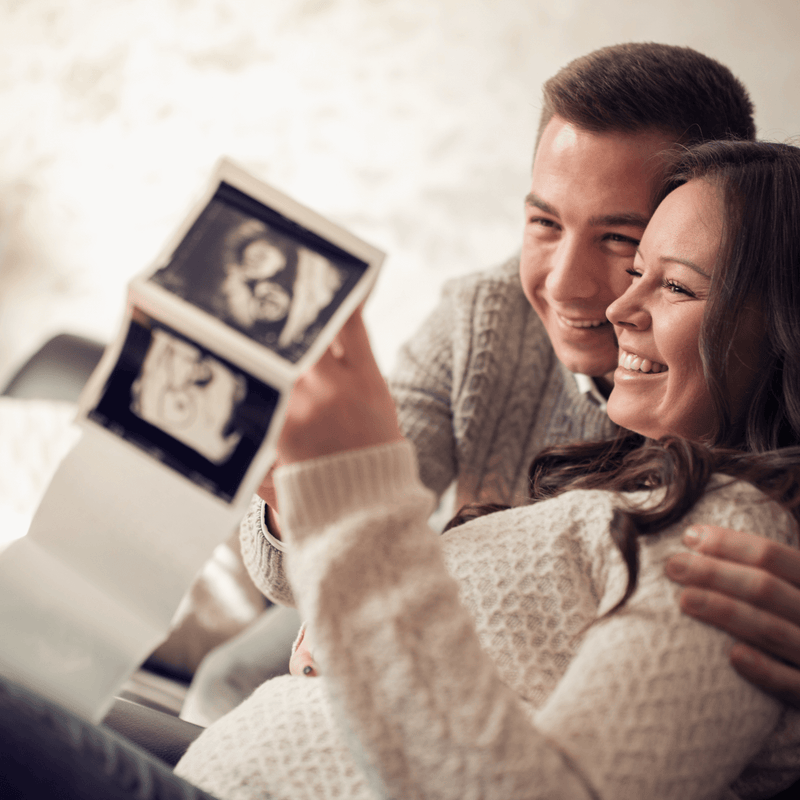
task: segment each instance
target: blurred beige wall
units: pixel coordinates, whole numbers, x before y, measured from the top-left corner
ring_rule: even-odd
[[[751,88],[761,137],[780,140],[800,133],[800,2],[789,0],[678,0],[649,5],[637,0],[77,0],[0,0],[0,380],[48,335],[64,330],[108,340],[115,334],[123,306],[126,281],[150,262],[190,205],[220,153],[234,157],[268,181],[388,252],[387,266],[367,312],[381,365],[388,369],[395,350],[432,307],[443,279],[497,262],[516,250],[542,81],[570,59],[603,45],[645,40],[692,46],[726,63]]]

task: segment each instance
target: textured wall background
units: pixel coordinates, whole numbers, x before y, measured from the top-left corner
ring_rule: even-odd
[[[227,153],[268,181],[388,252],[387,266],[367,313],[381,364],[388,369],[395,350],[434,303],[443,279],[502,260],[516,249],[542,82],[567,61],[597,47],[624,41],[652,40],[693,46],[727,63],[752,91],[761,137],[780,140],[800,133],[800,2],[791,0],[701,0],[680,0],[652,5],[633,0],[68,0],[0,0],[0,380],[48,335],[65,330],[108,340],[117,330],[127,280],[150,262],[201,189],[218,155]]]

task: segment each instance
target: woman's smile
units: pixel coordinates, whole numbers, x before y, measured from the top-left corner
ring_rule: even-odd
[[[652,359],[619,349],[618,367],[624,372],[620,379],[625,379],[625,373],[654,374],[662,373],[668,371],[668,366]]]

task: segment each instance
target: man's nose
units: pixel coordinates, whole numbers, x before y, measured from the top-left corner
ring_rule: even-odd
[[[562,303],[589,300],[597,296],[600,286],[600,266],[593,257],[589,247],[580,241],[578,237],[564,237],[552,253],[546,283],[551,300]]]

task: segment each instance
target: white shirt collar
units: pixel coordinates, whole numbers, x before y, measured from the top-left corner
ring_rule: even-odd
[[[606,411],[607,400],[600,392],[594,380],[588,375],[577,373],[573,373],[579,392],[584,394],[588,394],[598,405],[601,411]]]

